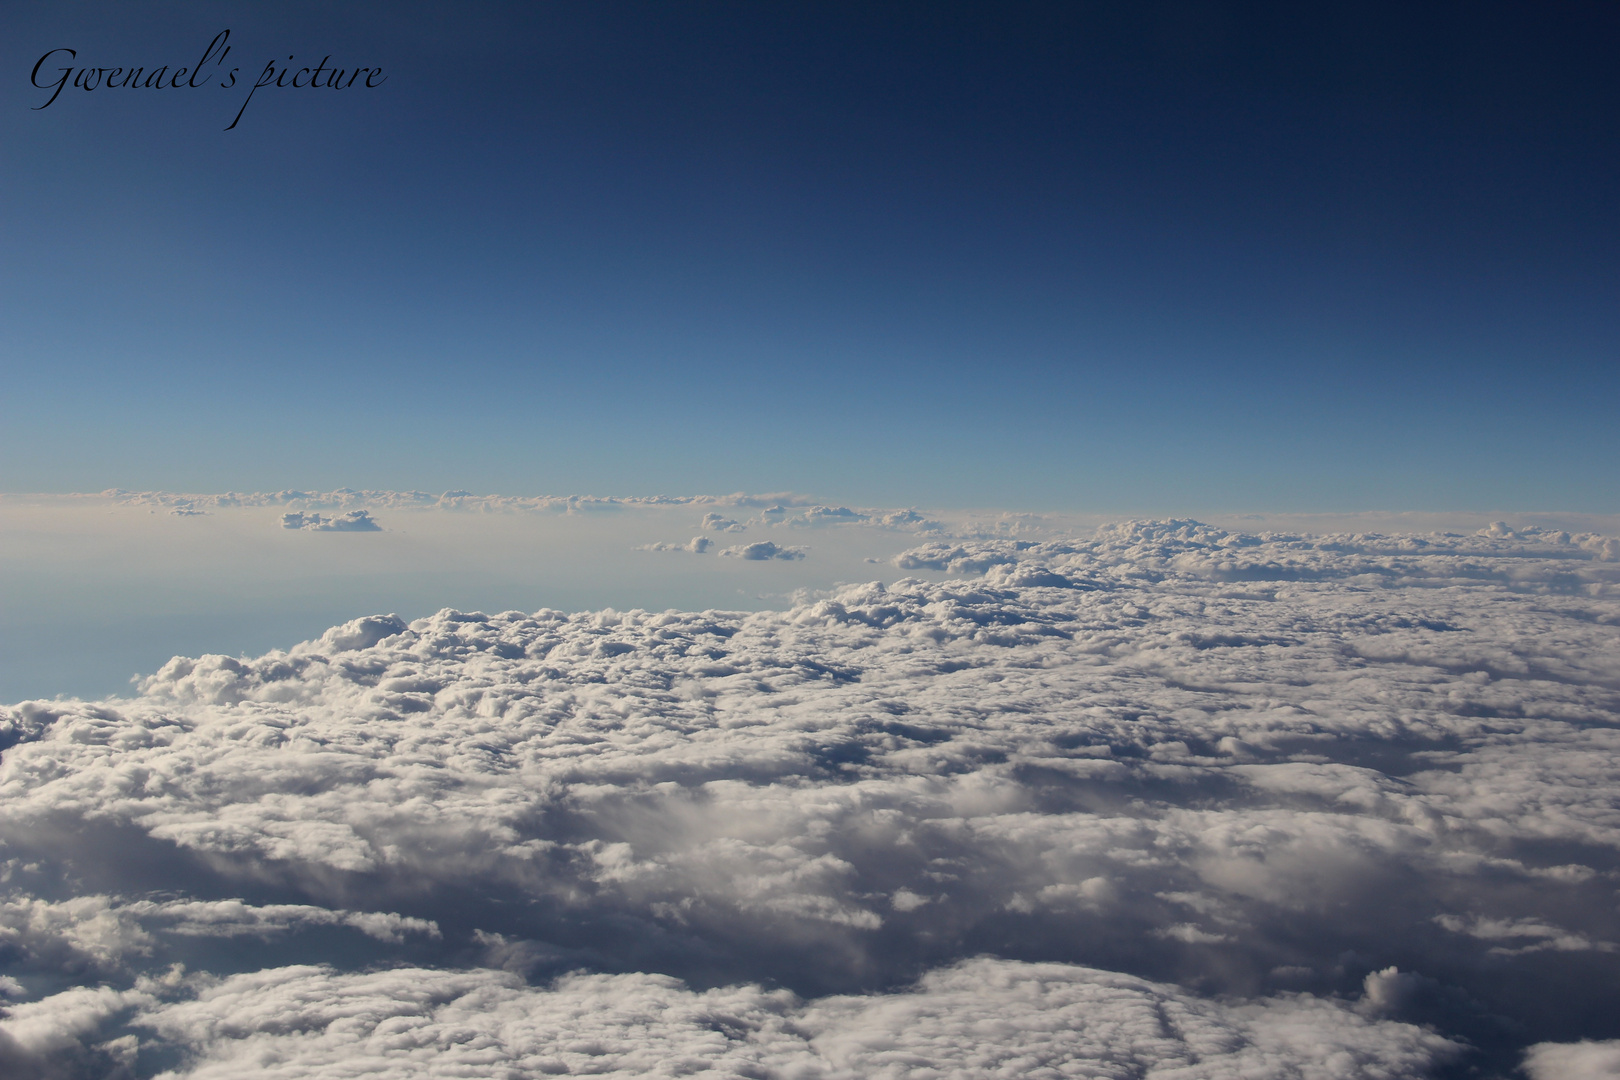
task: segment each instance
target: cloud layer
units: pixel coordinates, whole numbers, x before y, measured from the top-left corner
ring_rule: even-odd
[[[317,513],[290,512],[282,515],[281,524],[284,529],[323,532],[371,532],[380,531],[381,527],[371,516],[368,510],[351,510],[335,517],[327,517]]]
[[[128,1051],[137,1074],[244,1075],[271,1057],[312,1076],[342,1060],[376,1060],[378,1075],[445,1075],[481,1060],[525,1075],[561,1066],[627,1074],[690,1059],[738,1075],[1412,1076],[1454,1062],[1506,1070],[1533,1043],[1532,1068],[1620,1036],[1606,1003],[1620,998],[1620,589],[1606,538],[1504,528],[1472,536],[1242,536],[1190,522],[1156,522],[1059,540],[963,539],[926,543],[896,561],[968,575],[956,581],[857,585],[780,612],[441,613],[423,621],[371,616],[262,658],[175,658],[127,700],[29,702],[0,712],[1,948],[24,1001],[2,1025],[32,1069],[92,1069]],[[74,1025],[42,1035],[47,1001]]]

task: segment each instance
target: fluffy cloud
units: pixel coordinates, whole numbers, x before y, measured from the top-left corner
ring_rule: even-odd
[[[786,506],[772,505],[744,521],[711,511],[705,514],[698,525],[704,532],[743,533],[751,527],[767,529],[798,529],[837,526],[864,526],[893,531],[928,534],[939,532],[944,528],[940,522],[925,518],[914,510],[858,511],[845,507],[811,506],[798,513],[789,514]],[[730,546],[719,550],[718,555],[753,561],[800,560],[808,553],[808,547],[783,544],[768,540]],[[686,543],[660,542],[638,545],[637,551],[704,553],[714,547],[714,540],[699,534]],[[907,562],[906,566],[924,566],[943,569],[944,565]]]
[[[1620,572],[1591,538],[1513,528],[1472,536],[1243,536],[1189,522],[1156,522],[1056,540],[954,538],[901,557],[973,578],[857,585],[780,612],[443,613],[414,622],[374,615],[262,658],[176,658],[125,700],[32,702],[0,711],[0,855],[7,971],[37,994],[95,973],[153,1001],[121,1005],[74,1044],[91,1057],[132,1031],[188,1056],[196,1075],[233,1074],[274,1059],[298,1076],[362,1054],[404,1074],[469,1068],[473,1052],[520,1073],[593,1061],[608,1073],[652,1068],[637,1046],[746,1075],[960,1075],[1414,1076],[1452,1051],[1418,1022],[1472,1045],[1473,1063],[1505,1071],[1528,1046],[1620,1037],[1612,1016],[1564,1004],[1620,997],[1615,883],[1620,877]],[[337,931],[353,956],[305,968],[243,949],[270,938],[284,951]],[[160,992],[147,984],[181,960],[205,971]],[[572,1016],[530,1031],[521,1016]]]
[[[133,1061],[140,1040],[127,1036],[96,1042],[104,1025],[135,1007],[154,1001],[146,991],[119,991],[103,986],[74,988],[37,1001],[11,1006],[0,1026],[0,1068],[9,1079],[30,1080],[88,1075],[117,1075],[118,1066],[127,1067]]]
[[[85,895],[54,902],[15,894],[0,904],[0,947],[16,956],[70,970],[117,970],[132,960],[152,956],[162,934],[198,938],[269,937],[319,926],[346,926],[382,942],[400,944],[408,933],[440,937],[436,924],[390,912],[353,912],[303,904],[251,905],[237,899],[215,900],[126,901],[104,895]]]
[[[755,561],[780,560],[799,560],[805,557],[807,549],[801,546],[783,546],[771,541],[763,541],[742,545],[734,546],[721,549],[719,555],[726,557],[733,557]]]
[[[742,985],[695,992],[667,975],[575,973],[538,988],[502,971],[402,969],[343,974],[325,966],[284,967],[214,979],[147,980],[136,992],[75,989],[17,1009],[0,1028],[23,1054],[46,1061],[70,1048],[85,1056],[109,1019],[148,1036],[147,1050],[184,1051],[187,1078],[317,1077],[359,1073],[379,1077],[585,1074],[614,1077],[679,1076],[705,1071],[734,1076],[788,1076],[809,1080],[921,1077],[1132,1076],[1312,1080],[1411,1076],[1456,1056],[1459,1046],[1413,1025],[1366,1019],[1348,1005],[1298,995],[1245,1004],[1219,1004],[1146,980],[1076,966],[976,959],[938,970],[903,992],[802,1002],[789,992]],[[139,1065],[139,1040],[125,1036],[99,1044],[103,1053],[123,1051]]]
[[[1584,1041],[1571,1044],[1542,1043],[1531,1047],[1525,1056],[1524,1069],[1532,1080],[1611,1080],[1620,1075],[1620,1041],[1595,1042]]]
[[[368,510],[352,510],[335,517],[325,517],[317,513],[290,512],[282,515],[281,522],[283,528],[293,530],[316,531],[338,531],[353,532],[380,531],[381,527],[370,515]]]
[[[656,552],[675,551],[699,554],[707,553],[713,546],[713,540],[704,536],[695,536],[685,544],[677,544],[658,542],[639,546],[637,550],[655,551]]]
[[[741,532],[746,530],[746,525],[734,519],[727,518],[715,512],[706,513],[701,522],[701,527],[707,531]]]
[[[1611,587],[1620,583],[1620,568],[1598,564],[1613,562],[1615,538],[1533,528],[1513,529],[1499,523],[1470,536],[1448,533],[1420,535],[1344,534],[1322,536],[1233,533],[1190,520],[1103,526],[1092,539],[1064,538],[1043,541],[1008,538],[938,540],[902,552],[893,562],[902,569],[933,569],[973,575],[1001,566],[1033,566],[1114,583],[1186,576],[1215,581],[1334,581],[1376,585],[1467,584],[1488,580],[1545,591],[1563,591],[1582,586]]]

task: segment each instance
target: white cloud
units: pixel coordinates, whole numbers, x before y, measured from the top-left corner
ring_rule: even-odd
[[[119,1014],[147,1040],[131,1057],[159,1049],[184,1052],[186,1065],[170,1075],[189,1079],[314,1077],[360,1072],[378,1078],[470,1075],[680,1076],[698,1072],[829,1080],[931,1076],[1189,1076],[1259,1080],[1345,1080],[1414,1075],[1457,1054],[1458,1046],[1412,1025],[1366,1019],[1342,1004],[1300,995],[1226,1006],[1147,980],[1068,965],[975,959],[929,974],[916,986],[896,993],[800,1001],[788,992],[743,985],[694,992],[670,977],[645,974],[571,974],[546,987],[531,987],[504,971],[410,969],[347,973],[311,966],[268,969],[217,980],[151,981],[133,993],[78,988],[14,1010],[0,1030],[35,1060],[93,1041],[100,1026]]]
[[[656,551],[678,551],[699,554],[707,553],[713,545],[713,540],[704,536],[695,536],[685,544],[674,544],[663,542],[657,542],[639,546],[637,550]]]
[[[1575,1043],[1540,1043],[1530,1047],[1525,1056],[1524,1069],[1532,1080],[1614,1080],[1620,1076],[1620,1040],[1604,1041],[1583,1041]]]
[[[369,510],[352,510],[335,517],[325,517],[317,513],[290,512],[282,515],[281,522],[283,528],[291,530],[316,531],[361,532],[381,531],[381,527],[370,515]]]
[[[111,1019],[154,1000],[143,990],[118,991],[108,987],[80,987],[51,995],[43,1000],[7,1006],[5,1018],[0,1021],[0,1068],[6,1076],[26,1080],[84,1075],[108,1075],[118,1058],[127,1056],[127,1042],[96,1054],[93,1045],[99,1032]]]
[[[432,921],[386,912],[359,912],[301,904],[252,905],[240,900],[128,900],[100,894],[77,896],[54,902],[15,892],[0,903],[0,946],[29,959],[67,970],[115,970],[129,962],[152,956],[164,934],[193,938],[270,937],[319,926],[349,927],[379,941],[398,944],[409,934],[439,938],[439,928]]]
[[[704,515],[700,527],[707,531],[742,532],[746,530],[746,525],[734,519],[727,518],[720,514],[714,512],[710,512]]]
[[[733,557],[755,561],[778,560],[796,560],[805,558],[807,548],[800,546],[783,546],[771,541],[762,541],[753,543],[724,548],[719,551],[720,556]]]
[[[853,585],[781,612],[443,612],[424,620],[373,615],[261,658],[175,658],[125,700],[33,702],[0,710],[0,863],[8,885],[0,959],[21,980],[157,970],[184,957],[224,980],[146,1009],[144,1023],[221,1076],[272,1051],[312,1075],[343,1055],[374,1052],[404,1073],[483,1047],[534,1072],[576,1052],[501,1016],[600,1014],[603,1068],[649,1068],[605,1001],[642,995],[667,1017],[719,993],[758,1024],[740,1041],[673,1020],[645,1045],[750,1067],[878,1077],[927,1067],[1008,1076],[1049,1061],[1103,1062],[1123,1076],[1200,1055],[1197,1075],[1414,1076],[1444,1048],[1403,1019],[1462,1034],[1510,1067],[1525,1044],[1555,1038],[1556,1001],[1572,979],[1591,997],[1620,993],[1613,901],[1620,842],[1620,577],[1587,540],[1519,527],[1473,535],[1244,536],[1188,521],[1108,527],[1093,537],[951,539],[904,556],[974,578]],[[355,929],[365,956],[424,966],[418,974],[282,967],[247,975],[216,941],[297,943],[322,927]],[[545,978],[572,967],[666,975],[586,975],[543,991],[469,962]],[[272,1002],[285,992],[314,1020],[272,1031]],[[919,992],[843,999],[842,990],[896,986],[929,969]],[[1133,1035],[1136,1015],[1202,1017]],[[750,983],[790,985],[811,1000],[784,1003]],[[1080,1014],[1120,1018],[1107,1032],[1073,1027]],[[330,1017],[348,999],[366,1003],[351,1028]],[[1479,1036],[1500,1015],[1524,1034]],[[982,951],[1044,963],[963,961]],[[1168,984],[1228,995],[1226,1006]],[[729,990],[690,992],[664,976]]]
[[[1583,934],[1573,933],[1538,919],[1474,918],[1470,920],[1447,914],[1437,916],[1435,921],[1447,930],[1494,943],[1491,952],[1510,955],[1528,952],[1552,950],[1565,952],[1594,951],[1612,952],[1617,948],[1612,942],[1594,941]]]

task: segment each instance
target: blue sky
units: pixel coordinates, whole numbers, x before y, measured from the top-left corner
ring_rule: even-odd
[[[1620,339],[1616,15],[1599,5],[1132,6],[812,5],[774,10],[754,5],[309,5],[12,3],[0,17],[0,244],[1,490],[457,488],[515,493],[800,490],[848,502],[1176,513],[1206,510],[1553,509],[1615,513]],[[46,110],[27,74],[48,48],[76,48],[80,64],[189,64],[224,27],[247,81],[270,60],[384,66],[389,81],[373,91],[259,91],[233,131],[240,89],[68,91]]]

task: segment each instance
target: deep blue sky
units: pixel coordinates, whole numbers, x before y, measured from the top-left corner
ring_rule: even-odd
[[[515,493],[800,490],[852,502],[1144,511],[1552,508],[1620,512],[1620,61],[1620,9],[1611,4],[760,4],[284,5],[10,2],[0,17],[0,490],[458,488]],[[188,64],[227,26],[239,79],[251,82],[269,59],[384,67],[389,81],[373,91],[262,90],[228,133],[247,88],[67,90],[46,110],[28,72],[47,49],[71,46],[88,66]]]

